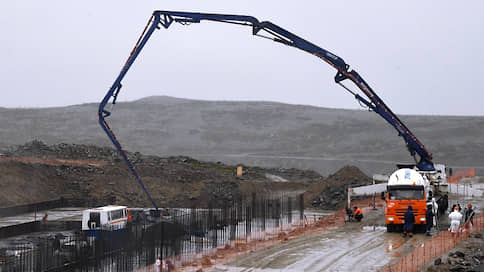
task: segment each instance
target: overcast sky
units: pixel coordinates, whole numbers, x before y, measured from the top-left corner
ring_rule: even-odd
[[[341,57],[357,71],[386,103],[396,112],[402,114],[455,115],[484,115],[484,6],[483,1],[281,1],[181,1],[122,1],[118,0],[94,1],[55,1],[13,0],[0,2],[0,64],[1,107],[47,107],[99,102],[114,81],[153,10],[170,10],[251,15],[262,21],[268,20]],[[335,70],[323,61],[305,52],[253,36],[249,27],[209,22],[187,26],[175,24],[168,29],[157,30],[125,78],[119,100],[127,101],[154,95],[165,95],[185,98],[209,100],[260,100],[338,108],[357,109],[359,105],[352,96],[334,82]]]

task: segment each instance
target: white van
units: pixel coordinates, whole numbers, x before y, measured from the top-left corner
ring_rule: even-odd
[[[82,231],[97,230],[117,230],[126,228],[126,225],[128,220],[127,207],[123,206],[110,205],[108,206],[101,207],[84,210],[82,213]]]

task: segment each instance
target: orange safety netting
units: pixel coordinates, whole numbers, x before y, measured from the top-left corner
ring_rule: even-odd
[[[459,169],[454,172],[453,175],[447,178],[447,182],[450,183],[457,183],[460,179],[468,177],[474,177],[475,175],[475,169],[473,168],[469,168],[471,169]]]

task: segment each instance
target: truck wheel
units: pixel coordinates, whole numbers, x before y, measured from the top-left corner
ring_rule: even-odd
[[[387,225],[387,232],[393,232],[394,230],[394,229],[393,225]]]
[[[417,228],[418,233],[425,233],[426,231],[426,225],[418,225]]]

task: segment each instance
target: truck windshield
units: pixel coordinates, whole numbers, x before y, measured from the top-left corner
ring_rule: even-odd
[[[395,189],[393,190],[389,190],[389,198],[392,200],[415,199],[424,199],[424,191],[422,190],[408,189]]]

